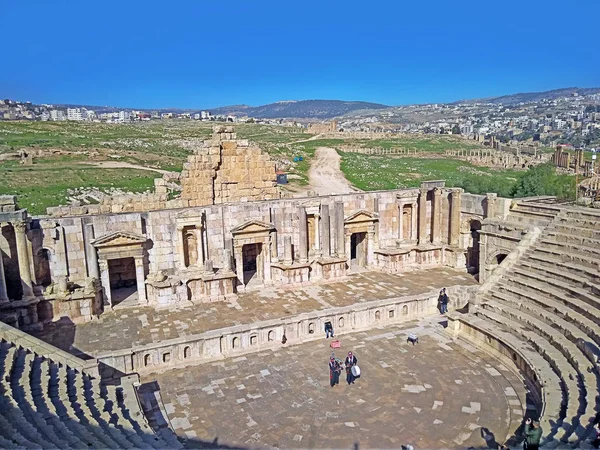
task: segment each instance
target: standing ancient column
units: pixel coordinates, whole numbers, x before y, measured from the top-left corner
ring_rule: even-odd
[[[461,191],[457,190],[453,190],[451,193],[451,203],[450,207],[451,211],[450,224],[450,237],[449,242],[450,246],[455,247],[459,247],[460,229],[461,201]]]
[[[266,236],[263,242],[263,248],[266,249],[262,252],[263,256],[263,273],[262,275],[263,283],[267,284],[271,284],[272,277],[271,274],[271,254],[269,250],[270,236]]]
[[[104,301],[104,306],[110,306],[112,309],[112,299],[110,283],[109,269],[108,265],[108,261],[104,259],[100,259],[99,262],[100,275],[104,296],[103,295]]]
[[[330,221],[329,206],[322,204],[321,207],[321,215],[320,226],[321,230],[320,234],[321,242],[322,256],[327,258],[331,256],[330,233]]]
[[[318,212],[314,214],[314,250],[318,252],[319,252],[321,247],[320,244],[320,215]]]
[[[375,226],[368,228],[367,234],[366,249],[366,263],[368,267],[374,265],[374,255],[375,233]]]
[[[441,213],[442,205],[441,196],[442,190],[436,187],[433,191],[432,219],[432,242],[435,244],[440,244],[441,239],[441,219],[442,215]]]
[[[402,242],[404,238],[403,233],[403,205],[404,205],[402,201],[398,201],[398,209],[399,213],[398,218],[398,238],[400,242]]]
[[[291,265],[293,261],[292,244],[292,240],[291,236],[285,234],[284,239],[284,264],[286,264]]]
[[[9,301],[7,293],[6,281],[4,271],[3,259],[2,255],[2,251],[0,249],[0,304],[5,303]],[[1,223],[0,225],[0,230],[1,228]]]
[[[275,226],[275,230],[271,234],[271,259],[274,263],[279,261],[278,246],[278,232],[280,228],[278,217],[276,209],[270,208],[270,216],[271,222]]]
[[[411,205],[411,219],[410,240],[413,242],[417,242],[418,222],[418,205],[417,201],[414,201]]]
[[[235,271],[240,285],[244,286],[244,277],[243,260],[242,245],[235,245],[234,247],[235,267]]]
[[[228,272],[232,270],[231,257],[231,252],[229,249],[225,248],[223,251],[223,271]]]
[[[34,298],[33,288],[30,265],[30,261],[26,233],[27,223],[23,221],[20,221],[13,224],[16,237],[17,251],[20,275],[23,293],[23,300]]]
[[[494,217],[496,212],[495,211],[495,204],[496,202],[497,194],[493,193],[487,193],[486,196],[487,203],[486,214],[486,218]]]
[[[345,241],[344,218],[344,207],[343,202],[334,202],[334,211],[336,234],[335,233],[336,241],[336,251],[338,257],[344,257],[346,252],[345,247]]]
[[[147,304],[147,298],[146,291],[145,280],[144,259],[142,255],[138,257],[134,257],[135,266],[136,270],[136,278],[138,294],[138,304],[143,305]]]
[[[196,238],[196,242],[197,260],[195,265],[200,268],[202,268],[205,259],[204,252],[203,240],[202,225],[196,225],[194,229],[195,236]]]
[[[307,220],[306,209],[300,205],[299,210],[299,247],[298,251],[300,263],[308,263],[308,233]]]
[[[419,200],[418,212],[419,222],[418,245],[422,245],[426,244],[427,240],[427,225],[426,221],[427,213],[427,195],[428,189],[424,188],[420,189]]]
[[[184,243],[185,237],[183,232],[184,228],[181,224],[176,227],[177,237],[176,243],[179,260],[179,265],[180,269],[186,269],[185,258],[185,245]]]
[[[98,262],[96,249],[91,242],[95,237],[95,233],[93,224],[84,224],[85,239],[85,243],[86,259],[88,270],[88,276],[92,278],[99,279],[100,275],[99,274]]]

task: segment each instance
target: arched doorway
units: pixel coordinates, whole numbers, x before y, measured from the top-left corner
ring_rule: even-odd
[[[44,287],[51,285],[51,277],[50,264],[51,254],[49,250],[45,248],[41,248],[37,253],[35,259],[35,271],[36,279],[38,284]]]
[[[479,273],[480,234],[481,226],[481,222],[476,219],[472,219],[469,221],[470,239],[470,244],[467,248],[466,260],[467,262],[467,269],[469,273],[474,274]]]

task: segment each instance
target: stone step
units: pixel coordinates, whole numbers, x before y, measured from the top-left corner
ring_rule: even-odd
[[[507,299],[513,299],[521,304],[521,308],[533,309],[541,315],[548,313],[560,316],[566,322],[571,323],[585,333],[598,346],[600,346],[600,329],[597,323],[600,322],[600,317],[592,313],[588,316],[579,312],[578,309],[572,308],[573,304],[564,303],[561,301],[548,298],[522,289],[511,285],[501,285],[489,295],[498,296]],[[582,302],[584,307],[592,308]]]
[[[84,396],[84,389],[83,375],[75,370],[67,368],[67,384],[73,387],[73,392],[70,398],[74,409],[78,412],[78,416],[82,424],[87,425],[91,433],[95,435],[100,443],[107,448],[118,448],[121,446],[116,442],[105,432],[103,424],[97,420],[96,416],[87,404],[87,400]]]
[[[573,298],[577,298],[587,303],[595,308],[600,309],[600,297],[594,295],[586,289],[564,283],[563,281],[541,275],[525,267],[517,266],[513,267],[512,275],[506,281],[512,280],[516,275],[527,279],[527,283],[536,288],[545,292],[549,295],[556,296],[568,296]]]
[[[550,225],[546,230],[551,231],[555,231],[560,232],[565,234],[583,236],[594,239],[600,239],[600,231],[597,227],[593,228],[585,228],[577,226],[568,222],[562,221],[564,222],[555,222]]]
[[[517,264],[521,268],[548,279],[558,279],[563,280],[565,285],[583,289],[589,293],[596,296],[600,296],[600,280],[591,280],[590,278],[582,276],[582,273],[574,274],[573,272],[551,263],[544,261],[540,261],[528,259],[524,259]]]
[[[558,242],[549,238],[543,237],[539,240],[537,245],[541,245],[540,244],[554,248],[558,248],[562,249],[566,251],[570,254],[580,254],[584,255],[589,256],[596,259],[599,265],[600,263],[600,246],[590,245],[590,246],[571,243],[562,242]]]
[[[516,204],[516,208],[521,210],[541,212],[549,215],[556,216],[561,212],[561,208],[556,206],[546,204],[526,202],[519,202]]]
[[[484,318],[501,327],[509,334],[515,335],[519,336],[532,346],[539,354],[543,356],[555,373],[557,373],[561,381],[558,385],[562,386],[565,396],[566,410],[564,422],[562,424],[564,431],[564,435],[559,439],[564,442],[575,443],[579,440],[575,433],[579,426],[580,408],[585,409],[585,400],[580,401],[580,389],[578,383],[578,375],[576,370],[568,361],[561,352],[540,336],[518,325],[512,326],[507,325],[506,317],[496,312],[483,308],[478,308],[475,314],[479,317]]]
[[[598,238],[594,237],[590,237],[576,233],[567,233],[562,231],[552,230],[546,230],[544,233],[547,239],[550,239],[556,242],[566,244],[575,244],[590,247],[600,248],[600,235]]]
[[[525,341],[521,338],[504,330],[502,326],[497,326],[495,322],[470,314],[461,314],[459,319],[474,328],[491,335],[512,351],[521,355],[533,372],[535,377],[543,388],[542,399],[544,404],[543,413],[540,418],[540,422],[546,437],[553,436],[557,440],[561,440],[567,434],[565,429],[571,426],[567,423],[562,426],[566,411],[567,400],[566,394],[562,389],[562,384],[559,376],[552,369],[547,361]]]
[[[561,224],[567,224],[581,228],[598,229],[598,224],[600,220],[593,216],[571,217],[573,216],[558,216],[556,219],[556,223]]]
[[[48,442],[46,437],[40,431],[36,425],[35,419],[31,414],[31,405],[28,404],[22,387],[19,383],[24,372],[26,372],[26,350],[20,347],[15,347],[13,360],[10,368],[9,375],[10,381],[5,388],[9,388],[3,394],[12,399],[12,403],[18,405],[13,411],[13,420],[25,437],[32,442],[37,444],[43,447]]]
[[[516,295],[500,290],[490,294],[488,298],[525,313],[532,317],[537,319],[542,318],[545,324],[551,326],[553,330],[571,341],[588,359],[588,368],[591,370],[597,370],[600,356],[600,329],[595,324],[584,317],[580,316],[578,318],[582,322],[573,322],[564,319],[560,312],[556,312],[549,309],[541,308],[536,304],[529,301],[522,302]]]
[[[534,225],[541,226],[545,226],[549,224],[553,219],[554,221],[554,216],[542,213],[538,213],[526,211],[515,209],[509,211],[508,220],[514,222],[524,224]]]
[[[544,207],[540,207],[539,205],[535,205],[519,203],[514,208],[510,210],[510,213],[518,212],[543,218],[550,220],[554,219],[560,211],[554,208]]]
[[[586,208],[575,208],[573,209],[563,209],[561,212],[561,216],[575,218],[589,218],[594,219],[600,221],[600,211],[594,209]]]
[[[39,444],[29,441],[26,437],[21,434],[17,427],[13,426],[12,420],[12,413],[4,407],[0,400],[0,408],[2,408],[2,414],[0,414],[0,433],[8,440],[16,446],[16,448],[37,449],[35,450],[43,448]]]
[[[91,434],[85,426],[80,423],[76,413],[73,409],[67,393],[65,375],[66,369],[52,362],[50,365],[51,380],[50,385],[50,395],[49,397],[54,404],[59,415],[66,425],[79,440],[91,447],[100,447],[98,440]]]
[[[534,262],[541,267],[554,267],[559,271],[564,274],[567,272],[575,275],[580,278],[593,282],[594,284],[600,282],[600,271],[589,267],[584,266],[571,262],[563,260],[559,258],[546,256],[547,255],[541,256],[534,252],[525,256],[522,261]]]
[[[597,259],[590,255],[585,254],[572,254],[564,249],[557,247],[551,247],[542,243],[536,247],[532,253],[542,257],[546,256],[552,258],[559,258],[564,261],[572,262],[587,267],[598,270],[600,266]]]

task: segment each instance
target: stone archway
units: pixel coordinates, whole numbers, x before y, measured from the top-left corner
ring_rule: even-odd
[[[348,264],[352,267],[368,267],[374,264],[375,234],[375,224],[378,219],[377,214],[364,210],[359,210],[344,219],[345,240],[345,253],[348,258]]]
[[[97,251],[100,271],[101,283],[103,289],[105,305],[112,308],[115,304],[125,293],[120,291],[114,299],[115,290],[127,288],[137,294],[137,305],[143,305],[147,304],[147,297],[145,283],[146,268],[145,259],[145,245],[147,241],[146,237],[132,233],[119,231],[107,234],[96,239],[91,242]],[[127,298],[133,298],[131,293]]]
[[[271,233],[275,231],[275,225],[255,220],[246,222],[239,226],[232,229],[231,232],[233,239],[234,256],[235,260],[235,269],[238,280],[238,285],[243,291],[250,282],[253,285],[263,285],[271,283],[271,252],[270,248],[271,238]]]

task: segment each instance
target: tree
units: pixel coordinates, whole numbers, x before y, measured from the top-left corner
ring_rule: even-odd
[[[452,134],[457,135],[461,134],[460,127],[458,125],[454,125],[451,130]]]
[[[555,196],[561,199],[573,199],[575,190],[575,177],[568,175],[556,175],[556,169],[550,164],[544,164],[531,168],[522,175],[514,187],[512,193],[514,197],[545,196]]]

